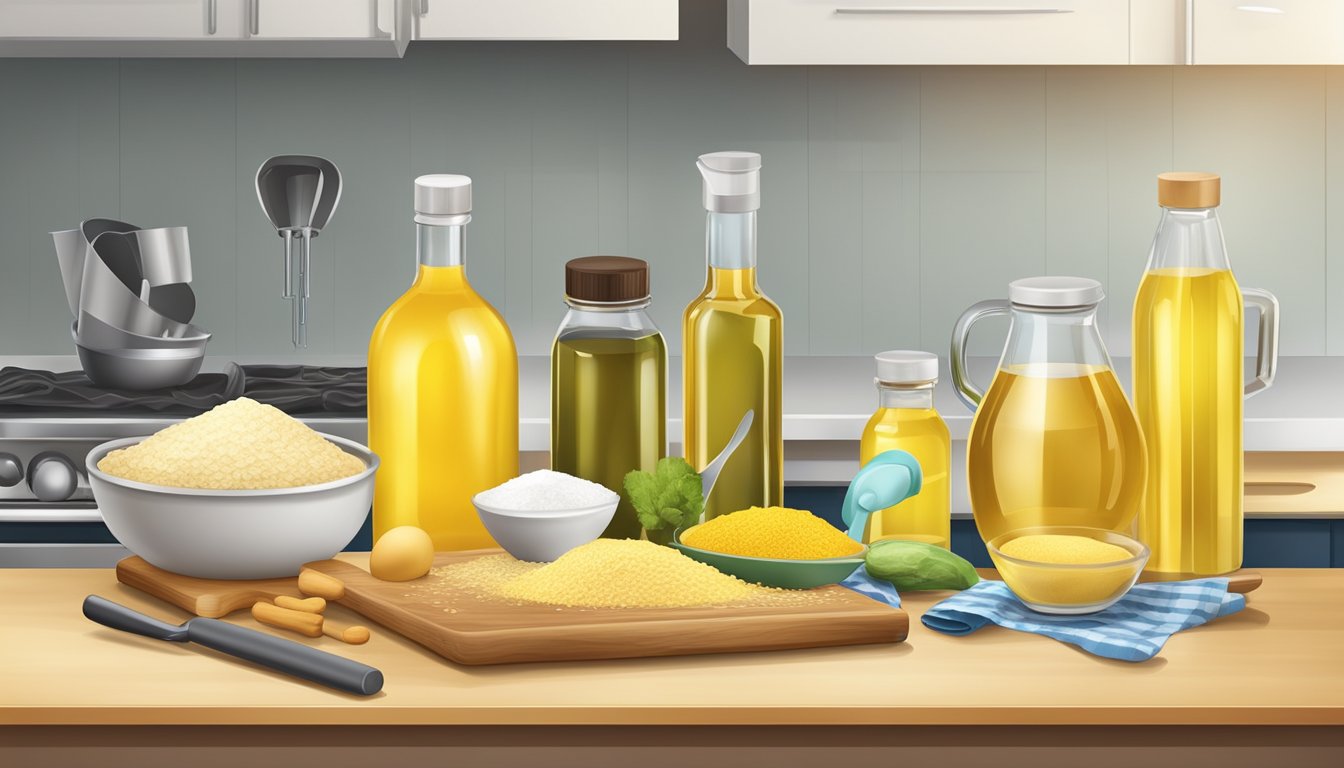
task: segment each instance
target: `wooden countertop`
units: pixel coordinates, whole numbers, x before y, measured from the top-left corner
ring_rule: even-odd
[[[0,688],[0,724],[398,725],[919,724],[976,725],[1344,725],[1344,570],[1263,570],[1264,583],[1241,614],[1175,636],[1157,659],[1138,664],[1101,660],[1052,640],[991,627],[961,639],[939,635],[918,624],[917,616],[938,598],[913,594],[905,597],[913,621],[910,640],[899,645],[661,659],[470,668],[454,666],[377,626],[369,644],[352,648],[326,637],[308,642],[382,668],[388,681],[382,694],[365,700],[283,677],[195,646],[180,646],[108,630],[83,618],[79,603],[92,592],[169,620],[184,620],[184,613],[116,583],[112,570],[0,570],[0,651],[5,679]],[[351,621],[355,617],[335,606],[332,616]],[[237,623],[257,627],[248,616],[238,614]],[[367,555],[343,555],[363,566]]]

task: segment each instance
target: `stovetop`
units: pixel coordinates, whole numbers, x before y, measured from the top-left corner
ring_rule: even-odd
[[[0,368],[0,418],[37,416],[84,418],[91,415],[129,417],[149,415],[185,417],[201,413],[242,395],[274,406],[292,415],[322,415],[363,416],[366,404],[366,368],[297,365],[240,365],[229,363],[221,373],[203,373],[182,387],[148,391],[117,390],[96,386],[80,371],[57,372],[11,366]]]
[[[295,365],[240,365],[228,363],[217,372],[202,374],[184,387],[144,392],[110,390],[92,385],[80,370],[60,372],[11,366],[0,369],[0,522],[98,521],[99,517],[84,473],[85,457],[95,446],[112,439],[146,435],[242,395],[277,407],[319,431],[363,442],[366,438],[366,368]]]

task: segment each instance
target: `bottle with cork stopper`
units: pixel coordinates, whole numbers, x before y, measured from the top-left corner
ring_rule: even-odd
[[[468,282],[465,265],[465,227],[472,217],[471,178],[461,175],[441,174],[417,177],[414,188],[418,267],[413,285],[386,310],[372,333],[368,356],[368,424],[370,447],[380,458],[373,505],[374,539],[398,526],[415,525],[428,533],[437,551],[488,548],[496,546],[472,507],[471,497],[518,475],[518,361],[513,339],[503,318]]]
[[[658,460],[666,455],[666,379],[667,357],[665,341],[646,311],[651,301],[648,264],[640,259],[618,256],[591,256],[570,260],[565,267],[565,302],[568,308],[553,342],[551,365],[551,469],[604,485],[622,498],[603,536],[614,538],[640,538],[643,529],[622,484],[626,473],[633,470],[653,471]]]
[[[934,392],[939,372],[938,356],[924,351],[896,350],[876,354],[878,407],[864,429],[860,445],[860,464],[864,465],[878,454],[895,449],[909,452],[919,463],[924,478],[920,493],[870,516],[863,540],[866,544],[885,539],[899,539],[919,541],[947,548],[950,542],[950,431],[934,406]]]
[[[1133,403],[1146,441],[1148,465],[1146,495],[1137,522],[1137,535],[1152,551],[1145,570],[1169,576],[1207,576],[1229,573],[1241,566],[1243,531],[1243,399],[1272,384],[1277,360],[1278,305],[1272,293],[1239,287],[1230,267],[1218,215],[1222,182],[1216,173],[1172,172],[1158,175],[1157,194],[1162,214],[1133,307]],[[1244,303],[1259,311],[1259,342],[1255,378],[1243,386],[1243,341]]]

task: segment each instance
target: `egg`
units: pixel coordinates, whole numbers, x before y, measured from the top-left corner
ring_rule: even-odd
[[[429,535],[423,530],[415,526],[400,526],[387,531],[375,543],[370,556],[370,571],[375,578],[385,581],[408,581],[426,575],[431,568],[434,555],[434,545]]]

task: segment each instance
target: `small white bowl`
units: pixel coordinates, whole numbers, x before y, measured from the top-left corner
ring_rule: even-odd
[[[328,559],[343,549],[359,531],[371,509],[378,457],[361,444],[323,433],[323,437],[366,464],[363,472],[325,484],[258,490],[221,490],[168,487],[143,483],[109,475],[97,469],[97,463],[111,451],[141,442],[143,437],[123,438],[98,445],[87,455],[86,468],[95,500],[110,531],[124,546],[156,567],[186,576],[217,579],[256,579],[295,576],[305,562]]]
[[[483,504],[479,500],[480,493],[472,501],[485,527],[497,543],[516,559],[531,562],[552,562],[570,550],[597,539],[610,523],[621,498],[613,492],[611,500],[599,505],[577,509],[544,510],[510,510]]]

